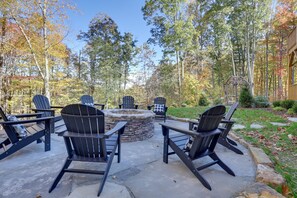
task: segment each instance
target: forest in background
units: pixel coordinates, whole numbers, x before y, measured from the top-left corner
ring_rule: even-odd
[[[8,112],[30,112],[32,99],[35,94],[43,94],[50,98],[52,104],[65,105],[79,102],[80,95],[87,94],[93,95],[96,102],[106,104],[109,109],[117,106],[124,95],[132,95],[138,104],[144,107],[148,104],[157,96],[163,96],[167,98],[169,106],[179,106],[183,105],[196,106],[201,95],[205,96],[211,101],[223,100],[225,93],[225,85],[232,76],[240,77],[246,81],[253,96],[266,96],[270,101],[287,99],[287,68],[288,64],[287,43],[287,38],[289,34],[297,24],[297,0],[247,0],[243,1],[231,0],[146,0],[142,8],[144,19],[151,29],[151,37],[146,43],[138,44],[133,34],[128,32],[120,32],[115,21],[104,13],[99,13],[90,22],[88,31],[79,33],[77,39],[85,41],[86,45],[77,53],[72,52],[63,41],[67,34],[68,27],[64,23],[67,18],[67,11],[78,9],[74,7],[72,2],[65,0],[5,0],[0,2],[0,105]],[[162,47],[163,57],[156,64],[154,57],[153,44]]]

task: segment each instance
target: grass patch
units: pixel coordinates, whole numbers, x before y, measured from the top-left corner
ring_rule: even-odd
[[[290,197],[297,197],[297,123],[292,123],[288,126],[275,126],[270,123],[275,122],[285,123],[288,121],[281,116],[269,111],[261,109],[246,109],[238,108],[233,117],[237,124],[245,125],[246,129],[239,129],[234,132],[241,136],[245,139],[245,140],[258,147],[262,148],[265,152],[275,164],[275,170],[281,174],[286,180],[291,191]],[[168,114],[177,117],[195,119],[209,107],[187,107],[185,108],[169,108]],[[254,129],[250,127],[253,122],[265,126],[261,129]]]
[[[200,113],[202,113],[209,107],[202,106],[204,107],[201,106],[197,107],[186,107],[172,108],[168,108],[168,110],[167,114],[170,115],[181,118],[184,118],[197,119]]]

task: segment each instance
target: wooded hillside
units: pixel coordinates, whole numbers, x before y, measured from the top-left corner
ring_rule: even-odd
[[[43,94],[50,98],[52,104],[65,105],[79,101],[80,95],[87,94],[93,95],[97,102],[106,104],[109,109],[117,106],[122,96],[131,95],[136,98],[137,103],[145,107],[157,96],[162,96],[166,97],[170,105],[197,105],[200,96],[204,95],[211,101],[223,101],[226,92],[234,93],[225,89],[226,82],[233,76],[240,77],[247,82],[252,93],[256,96],[265,96],[272,100],[287,99],[287,67],[288,63],[287,44],[287,37],[297,23],[297,0],[247,0],[243,1],[231,0],[207,0],[203,1],[181,0],[145,0],[142,10],[144,19],[151,29],[151,37],[147,43],[138,43],[131,32],[120,32],[116,22],[106,14],[99,13],[90,22],[88,31],[79,33],[78,39],[86,43],[79,53],[75,53],[62,41],[67,35],[67,27],[64,22],[67,17],[67,10],[74,9],[70,1],[62,0],[28,0],[22,1],[6,0],[0,2],[0,105],[10,112],[30,112],[32,97],[36,94]],[[161,60],[156,61],[152,45],[159,45],[163,50],[163,56]]]

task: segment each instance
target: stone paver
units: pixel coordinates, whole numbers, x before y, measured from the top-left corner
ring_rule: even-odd
[[[249,148],[251,152],[251,154],[253,157],[257,165],[258,164],[264,164],[270,166],[274,165],[273,164],[269,158],[264,152],[262,149],[255,147],[250,146]]]
[[[246,127],[244,125],[238,124],[234,124],[232,127],[233,130],[239,129],[243,129]]]
[[[257,123],[252,123],[250,127],[256,129],[260,129],[265,127]]]
[[[273,122],[269,122],[273,125],[276,126],[288,126],[290,124],[286,123]]]
[[[283,186],[285,184],[285,180],[280,174],[276,173],[274,169],[268,166],[262,164],[258,164],[257,166],[257,170],[256,181],[264,183],[270,186],[279,187]]]
[[[297,122],[297,117],[287,117],[288,120],[293,122]]]
[[[262,183],[258,182],[250,186],[243,192],[242,192],[237,196],[234,197],[238,198],[286,198],[280,194],[276,191],[270,187]]]

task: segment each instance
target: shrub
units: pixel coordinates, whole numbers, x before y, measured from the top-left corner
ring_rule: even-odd
[[[282,107],[278,106],[280,107],[274,107],[273,110],[276,111],[285,111],[286,109]]]
[[[287,110],[287,114],[292,115],[296,114],[295,113],[293,109],[294,108],[291,108]]]
[[[297,102],[295,102],[292,108],[293,111],[296,115],[297,113]]]
[[[275,101],[272,103],[274,107],[280,107],[281,105],[281,101]]]
[[[246,86],[242,88],[240,94],[239,98],[239,102],[241,106],[241,107],[245,107],[247,108],[252,107],[253,99],[253,98],[247,86]]]
[[[213,105],[215,105],[222,104],[223,102],[224,101],[220,98],[216,98],[215,100],[214,98]]]
[[[294,100],[283,100],[282,102],[281,100],[280,106],[286,109],[288,109],[292,108],[295,102]]]
[[[270,106],[270,104],[268,100],[265,96],[256,96],[254,99],[254,101],[255,107],[260,108],[266,108]]]
[[[200,106],[207,106],[209,103],[205,95],[203,94],[202,93],[199,99],[198,104]]]

